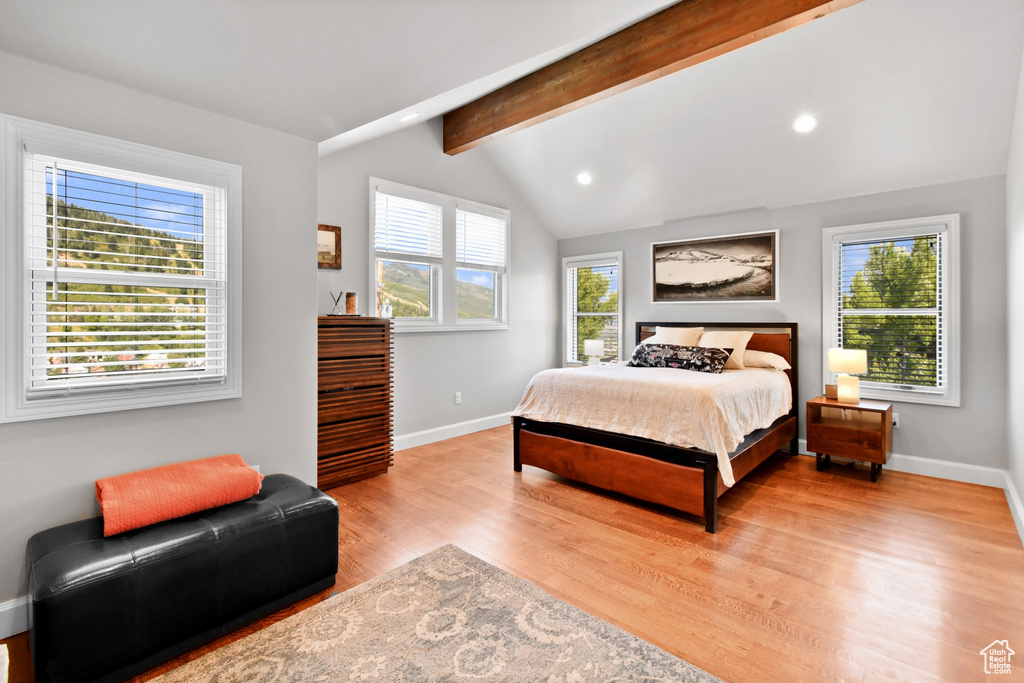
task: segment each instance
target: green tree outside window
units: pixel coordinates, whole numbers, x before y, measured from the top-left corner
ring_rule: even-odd
[[[938,238],[935,234],[890,241],[842,245],[843,281],[849,283],[842,295],[842,347],[867,350],[869,372],[861,379],[882,384],[936,387],[939,381],[937,344],[940,324],[938,306]]]

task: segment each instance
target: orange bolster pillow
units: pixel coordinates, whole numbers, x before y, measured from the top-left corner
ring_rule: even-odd
[[[109,536],[249,498],[260,491],[263,475],[247,465],[239,454],[232,454],[174,464],[96,480],[96,494],[104,519],[104,535]]]

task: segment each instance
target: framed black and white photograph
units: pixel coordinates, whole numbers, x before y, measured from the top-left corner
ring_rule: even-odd
[[[700,238],[652,244],[653,301],[657,303],[692,302],[778,302],[777,266],[779,254],[778,230],[762,232]]]
[[[317,260],[318,268],[341,269],[341,227],[319,224],[318,228],[317,251]]]

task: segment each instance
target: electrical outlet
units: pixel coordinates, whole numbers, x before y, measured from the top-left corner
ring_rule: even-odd
[[[900,417],[898,413],[892,413],[892,423],[893,428],[899,428],[900,426]]]
[[[462,400],[461,392],[455,392],[455,397],[454,401],[456,405],[457,405],[461,404]]]

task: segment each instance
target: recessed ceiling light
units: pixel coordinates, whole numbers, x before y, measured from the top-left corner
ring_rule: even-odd
[[[585,185],[589,185],[592,181],[592,177],[589,173],[584,171],[578,174],[576,179],[580,184]]]
[[[400,117],[400,122],[407,122],[413,120],[419,116],[419,112],[414,112],[407,115],[401,118]]]
[[[806,133],[815,129],[818,123],[816,118],[809,114],[803,114],[796,118],[793,123],[792,126],[795,131],[802,133]]]

